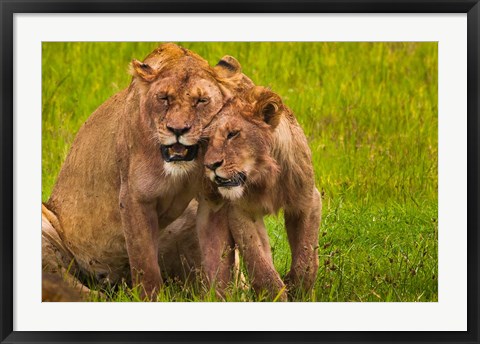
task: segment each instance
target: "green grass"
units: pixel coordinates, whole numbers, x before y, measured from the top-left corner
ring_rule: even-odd
[[[323,196],[323,217],[320,232],[320,265],[318,280],[312,293],[308,295],[297,295],[295,300],[330,301],[438,301],[438,295],[438,190],[437,43],[230,43],[181,43],[184,47],[194,50],[214,65],[224,54],[235,56],[243,66],[243,70],[257,84],[271,87],[295,113],[306,134],[312,151],[317,185]],[[74,137],[80,126],[95,109],[109,97],[129,85],[128,64],[132,58],[143,59],[158,43],[43,43],[42,98],[42,199],[47,200]],[[282,216],[266,218],[276,266],[282,276],[288,271],[290,257]],[[162,301],[216,301],[215,293],[198,282],[191,286],[173,283],[164,288],[158,298]],[[108,301],[138,301],[138,292],[123,286],[119,290],[106,292]],[[227,300],[234,301],[263,300],[251,291],[233,287]]]

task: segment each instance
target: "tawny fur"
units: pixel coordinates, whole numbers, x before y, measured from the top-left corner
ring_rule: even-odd
[[[285,285],[274,267],[268,237],[262,218],[267,214],[275,214],[283,207],[288,238],[292,254],[292,264],[286,279],[288,289],[311,290],[316,279],[318,267],[318,235],[321,216],[321,199],[315,185],[311,154],[306,138],[291,110],[284,106],[279,96],[262,87],[256,87],[244,95],[232,101],[223,108],[209,132],[210,138],[204,161],[206,167],[217,165],[216,169],[206,168],[208,180],[204,189],[205,194],[200,203],[199,217],[213,218],[219,208],[228,215],[228,229],[224,229],[224,237],[229,237],[232,243],[238,245],[248,270],[254,288],[258,291],[266,290],[272,298],[278,295],[280,300],[286,300]],[[215,185],[215,176],[233,180],[241,172],[246,175],[246,182],[242,185],[229,188]],[[222,270],[211,257],[204,268],[211,271]],[[208,222],[203,226],[212,227]],[[199,241],[202,247],[202,236]],[[212,253],[213,257],[219,255]]]
[[[60,274],[55,274],[47,272],[43,272],[42,281],[42,302],[79,302],[86,301],[88,296],[86,292],[65,280],[64,280]]]
[[[183,277],[191,272],[184,269],[200,266],[200,252],[194,224],[196,205],[190,203],[199,191],[203,172],[202,145],[196,160],[176,166],[164,161],[160,152],[160,145],[169,145],[177,141],[185,145],[201,144],[203,132],[236,89],[248,88],[252,82],[241,73],[239,65],[233,68],[221,63],[213,68],[197,54],[173,44],[163,44],[142,62],[135,60],[131,63],[132,81],[129,87],[110,98],[93,113],[79,131],[58,177],[50,198],[45,205],[45,221],[42,231],[55,235],[43,235],[44,246],[50,248],[43,252],[44,265],[60,264],[64,269],[66,262],[73,261],[74,269],[98,280],[113,283],[131,276],[132,284],[142,284],[148,297],[161,286],[163,277]],[[177,138],[168,127],[190,129]],[[200,103],[198,99],[209,100]]]

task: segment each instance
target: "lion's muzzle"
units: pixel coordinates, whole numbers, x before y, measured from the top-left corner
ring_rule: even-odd
[[[232,178],[228,179],[220,177],[221,176],[216,175],[214,180],[217,186],[222,187],[235,187],[243,185],[246,181],[246,175],[242,172],[240,172],[235,174]]]

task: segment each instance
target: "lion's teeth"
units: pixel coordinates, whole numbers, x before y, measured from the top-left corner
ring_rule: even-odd
[[[168,154],[171,156],[177,156],[186,157],[188,153],[188,149],[187,148],[179,149],[179,147],[169,147],[168,150]]]

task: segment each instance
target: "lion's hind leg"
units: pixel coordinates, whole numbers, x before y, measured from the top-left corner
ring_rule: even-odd
[[[85,286],[77,279],[73,275],[77,270],[74,257],[68,249],[64,245],[57,231],[54,226],[59,226],[59,222],[55,215],[42,204],[42,301],[83,301],[90,292],[90,289]]]
[[[68,268],[74,258],[67,248],[64,246],[60,237],[53,224],[58,223],[55,215],[42,204],[42,269],[51,273],[56,273]]]

